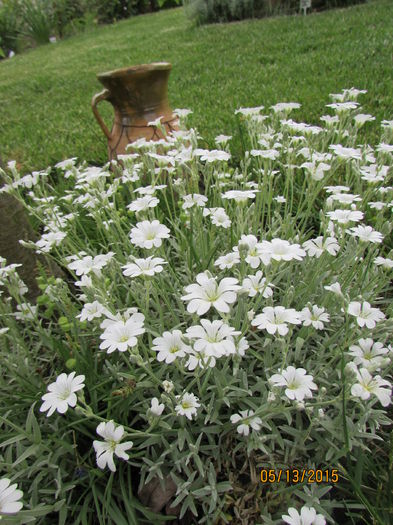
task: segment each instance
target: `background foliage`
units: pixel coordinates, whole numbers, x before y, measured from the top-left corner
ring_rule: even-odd
[[[299,0],[184,0],[184,4],[187,9],[188,16],[199,24],[223,22],[227,22],[249,18],[259,18],[273,14],[284,13],[286,14],[299,12]],[[312,9],[325,9],[335,7],[343,7],[348,6],[366,1],[367,0],[312,0]]]
[[[91,112],[91,97],[103,88],[96,79],[97,73],[129,65],[168,60],[174,65],[169,82],[169,96],[172,107],[190,107],[193,111],[191,125],[196,125],[211,146],[215,136],[223,131],[237,137],[232,149],[237,156],[243,147],[233,110],[243,105],[270,105],[279,100],[295,100],[303,104],[298,118],[317,124],[328,93],[354,85],[368,90],[367,110],[379,119],[392,118],[393,74],[391,64],[393,41],[389,36],[393,31],[392,0],[379,0],[343,10],[333,10],[307,16],[281,17],[212,26],[190,27],[182,9],[172,9],[124,20],[113,26],[102,26],[49,46],[42,46],[28,53],[0,63],[0,99],[1,103],[0,140],[3,160],[16,159],[24,171],[44,168],[65,158],[77,156],[96,164],[103,164],[107,158],[106,140]],[[113,119],[113,108],[105,102],[99,107],[109,127]],[[370,137],[374,137],[378,127],[371,122]]]
[[[179,4],[181,0],[45,0],[3,0],[0,4],[0,46],[2,50],[2,58],[8,56],[10,51],[17,52],[28,47],[48,43],[52,35],[59,38],[87,29],[85,27],[103,23],[110,23],[139,14],[158,10],[163,7],[172,7]]]

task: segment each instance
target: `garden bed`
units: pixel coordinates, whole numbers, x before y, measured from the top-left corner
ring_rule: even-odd
[[[37,519],[38,523],[110,524],[159,523],[171,516],[183,523],[289,524],[300,523],[388,523],[392,516],[389,462],[391,426],[392,319],[391,274],[393,265],[391,236],[393,120],[382,121],[380,138],[374,146],[359,143],[360,130],[374,120],[356,101],[365,93],[352,88],[333,96],[319,127],[295,121],[298,103],[280,103],[270,107],[239,108],[236,113],[244,128],[245,154],[239,164],[232,160],[229,135],[217,136],[215,150],[200,149],[196,130],[185,127],[189,111],[177,110],[182,130],[158,142],[137,141],[116,166],[93,167],[71,158],[53,168],[22,177],[13,162],[3,174],[8,183],[1,189],[15,195],[42,226],[40,240],[24,244],[50,257],[67,272],[68,279],[49,277],[42,271],[37,305],[28,303],[16,266],[1,262],[1,378],[2,478],[11,481],[18,505],[7,518],[12,523]],[[150,487],[161,479],[161,495]]]

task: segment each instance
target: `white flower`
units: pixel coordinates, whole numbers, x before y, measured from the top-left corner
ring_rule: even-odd
[[[3,335],[9,331],[9,327],[2,327],[4,328],[0,328],[0,335],[1,337]]]
[[[194,339],[194,350],[205,355],[219,358],[223,356],[228,356],[236,353],[235,343],[233,338],[241,333],[220,320],[210,321],[206,319],[201,319],[200,324],[201,325],[189,327],[186,331],[186,336],[190,339]]]
[[[6,264],[6,259],[5,259],[0,256],[0,264],[4,264],[4,266],[0,266],[0,279],[3,279],[10,276],[15,274],[16,272],[16,268],[20,267],[23,265],[21,264],[15,263],[7,265]]]
[[[93,301],[95,302],[85,304],[80,314],[76,316],[82,322],[86,320],[91,322],[94,318],[98,318],[107,313],[107,309],[103,305],[97,301]]]
[[[210,150],[196,149],[194,152],[195,155],[200,157],[200,160],[209,163],[217,161],[227,161],[231,158],[230,154],[224,151],[218,150]]]
[[[342,145],[338,144],[334,145],[330,145],[329,148],[333,151],[335,155],[341,159],[347,160],[348,159],[357,160],[361,160],[362,156],[361,149],[343,147]]]
[[[362,127],[366,122],[374,121],[375,119],[375,117],[369,114],[358,114],[354,116],[355,123],[358,127]]]
[[[261,293],[264,298],[272,297],[273,293],[273,290],[266,281],[266,278],[263,278],[263,274],[262,271],[258,271],[255,275],[249,275],[243,280],[242,285],[242,291],[246,292],[249,297],[253,297],[257,294]]]
[[[260,113],[260,111],[264,109],[264,107],[262,104],[261,106],[249,108],[237,108],[239,109],[235,110],[235,114],[241,114],[244,116],[249,116],[256,115]]]
[[[221,195],[223,199],[231,200],[235,200],[236,202],[243,203],[247,202],[248,199],[255,199],[255,190],[230,190]]]
[[[256,150],[254,149],[250,151],[250,154],[255,157],[260,157],[266,159],[275,160],[279,157],[280,153],[280,152],[275,149],[260,150]]]
[[[275,199],[273,200],[276,200],[276,202],[282,204],[282,203],[286,203],[286,201],[285,197],[281,196],[277,196],[273,198]]]
[[[249,348],[249,345],[247,340],[245,337],[241,337],[235,344],[236,344],[236,354],[243,357],[245,355],[245,351]]]
[[[386,153],[392,153],[393,151],[393,145],[388,144],[384,143],[380,143],[380,144],[376,146],[376,151]]]
[[[231,138],[232,140],[232,136],[229,136],[221,134],[217,136],[216,135],[215,140],[216,144],[220,145],[221,144],[226,144]]]
[[[120,313],[113,314],[108,310],[105,312],[106,318],[105,320],[101,322],[100,326],[103,330],[107,328],[111,325],[120,321],[125,322],[130,318],[133,314],[138,313],[138,309],[136,307],[127,308],[124,312]]]
[[[114,421],[112,420],[108,422],[102,422],[98,425],[96,430],[97,434],[104,438],[104,441],[93,440],[93,446],[96,453],[96,458],[97,464],[100,469],[104,469],[107,465],[112,472],[116,472],[116,467],[113,460],[114,453],[119,459],[128,460],[130,456],[125,452],[133,446],[133,442],[129,441],[119,444],[124,434],[124,427],[122,426],[115,427]]]
[[[154,415],[158,417],[161,416],[161,415],[165,408],[165,406],[162,402],[160,405],[158,398],[154,397],[153,399],[152,397],[151,403],[150,412]]]
[[[248,436],[250,431],[250,426],[253,430],[257,431],[261,430],[262,422],[261,418],[254,416],[254,410],[245,410],[240,412],[240,414],[233,414],[230,418],[231,423],[236,424],[241,421],[242,423],[237,426],[237,432],[243,435]]]
[[[18,311],[14,314],[16,319],[19,320],[32,320],[36,317],[38,308],[38,306],[34,305],[29,304],[31,303],[21,303],[16,306],[16,307]]]
[[[351,394],[355,397],[359,397],[364,400],[370,399],[371,394],[375,394],[384,407],[388,406],[391,402],[392,390],[392,385],[386,380],[383,379],[378,375],[373,378],[366,368],[362,368],[356,372],[358,383],[354,384],[351,389]]]
[[[389,166],[385,165],[370,164],[372,165],[360,167],[359,170],[362,175],[361,179],[371,183],[383,182],[387,175],[389,170]]]
[[[323,515],[317,514],[316,510],[312,507],[302,506],[300,513],[293,507],[288,508],[288,515],[282,515],[283,521],[289,525],[326,525],[326,521]]]
[[[138,198],[129,204],[127,207],[130,211],[141,212],[157,206],[160,200],[156,197],[151,195],[145,195],[145,196]]]
[[[192,420],[192,417],[197,415],[197,410],[200,405],[199,400],[194,394],[185,392],[180,396],[176,396],[177,401],[179,402],[175,407],[176,414],[179,416],[185,415],[189,420]]]
[[[167,365],[171,363],[178,357],[183,357],[191,351],[191,347],[185,344],[182,339],[183,333],[179,330],[174,330],[171,332],[165,331],[162,336],[154,339],[153,342],[153,348],[151,349],[159,353],[157,355],[157,360],[160,362],[164,361]]]
[[[350,205],[354,203],[355,202],[360,202],[362,199],[357,195],[355,195],[347,193],[335,193],[329,197],[326,202],[327,202],[328,206],[331,206],[333,202],[338,202],[341,204],[346,205]]]
[[[75,281],[75,286],[82,288],[84,287],[88,288],[92,288],[93,286],[92,279],[90,276],[86,275],[82,275],[81,280],[79,281]]]
[[[270,107],[276,113],[288,113],[292,111],[294,109],[298,109],[302,106],[298,103],[292,102],[281,102],[283,103],[278,103]]]
[[[334,284],[324,286],[324,290],[325,289],[334,293],[339,296],[342,296],[342,293],[340,284],[338,282],[332,283]]]
[[[130,163],[132,166],[132,161],[136,159],[139,159],[140,157],[139,153],[132,153],[134,154],[129,153],[127,154],[118,154],[117,156],[118,160],[123,162],[127,164]]]
[[[381,193],[381,194],[385,194],[391,191],[392,189],[393,191],[393,186],[388,186],[386,187],[383,186],[379,187],[377,191]]]
[[[56,165],[55,163],[55,167],[61,169],[65,171],[71,170],[75,165],[77,159],[75,156],[74,158],[70,158],[60,162],[59,161]]]
[[[324,240],[323,236],[316,237],[318,238],[308,240],[303,243],[303,248],[306,250],[309,257],[314,257],[319,258],[325,250],[331,255],[336,256],[340,248],[336,238],[332,237],[328,237]]]
[[[273,260],[278,262],[282,261],[301,260],[306,255],[306,251],[301,248],[299,244],[291,244],[286,240],[275,238],[270,241],[262,241],[260,248],[260,257],[263,263],[267,265]]]
[[[21,510],[23,506],[23,503],[19,501],[23,496],[23,491],[17,489],[17,483],[10,485],[11,480],[7,478],[2,478],[0,481],[0,521],[2,514],[15,514]]]
[[[197,351],[193,349],[189,356],[189,357],[185,365],[188,370],[191,371],[195,370],[197,366],[203,369],[208,367],[213,368],[216,364],[216,358],[208,353],[207,351],[203,350]]]
[[[346,224],[350,222],[357,222],[363,219],[364,214],[360,211],[344,210],[336,210],[334,211],[327,212],[327,216],[328,215],[332,221],[336,221],[340,224]]]
[[[193,111],[189,109],[180,109],[178,108],[174,110],[173,113],[174,114],[180,118],[185,118],[189,115],[193,113]]]
[[[131,262],[124,266],[122,266],[124,275],[132,278],[140,276],[152,276],[163,271],[163,265],[168,263],[164,259],[157,257],[149,256],[148,258],[134,259],[134,262]]]
[[[323,162],[318,163],[314,161],[312,162],[307,162],[303,163],[300,167],[304,168],[308,171],[311,176],[312,179],[318,181],[322,180],[326,171],[329,171],[331,167],[330,165]]]
[[[393,129],[393,120],[384,120],[381,122],[381,126],[384,128],[388,128]]]
[[[303,308],[301,312],[302,320],[304,326],[308,326],[312,325],[316,329],[321,331],[324,327],[324,323],[330,322],[329,314],[325,312],[325,308],[320,308],[314,304],[312,307],[312,311],[307,307]]]
[[[136,227],[132,228],[130,235],[131,243],[137,246],[142,248],[151,249],[154,247],[159,248],[162,244],[162,239],[169,238],[170,234],[170,230],[166,226],[161,224],[158,220],[154,220],[151,222],[146,220],[141,222],[137,223]]]
[[[77,400],[76,392],[84,388],[83,382],[85,379],[85,375],[79,375],[75,377],[75,371],[67,375],[63,373],[58,376],[55,382],[50,384],[47,389],[48,393],[44,394],[41,399],[45,402],[40,406],[40,412],[48,411],[47,417],[51,416],[56,409],[59,414],[64,414],[68,409],[68,407],[75,407]]]
[[[126,320],[112,321],[100,337],[103,341],[101,343],[99,348],[105,350],[109,354],[117,350],[124,353],[129,347],[131,348],[137,345],[137,335],[141,335],[145,332],[144,323],[145,316],[140,313],[134,313]]]
[[[187,295],[181,297],[182,300],[190,302],[187,306],[187,311],[191,313],[196,313],[200,316],[204,314],[213,306],[218,312],[228,313],[230,309],[229,305],[235,303],[237,296],[236,292],[241,288],[237,285],[238,280],[234,278],[224,278],[218,284],[216,278],[212,277],[206,272],[197,275],[196,279],[198,284],[191,284],[185,288]]]
[[[346,112],[355,109],[360,105],[358,104],[360,103],[347,101],[348,102],[339,102],[328,104],[325,106],[333,109],[338,113]]]
[[[40,240],[35,243],[38,249],[37,252],[39,253],[43,252],[44,253],[49,253],[53,246],[59,246],[63,240],[66,236],[66,233],[59,231],[53,232],[46,233],[42,235]]]
[[[228,179],[232,177],[231,173],[226,172],[222,172],[218,173],[215,172],[214,174],[217,179],[221,181],[222,180]]]
[[[337,115],[331,116],[327,115],[323,115],[325,116],[320,117],[320,121],[321,119],[327,126],[328,127],[333,127],[335,123],[336,124],[339,123],[339,119]]]
[[[311,398],[312,394],[311,390],[316,390],[317,386],[313,381],[313,375],[306,375],[306,370],[302,368],[294,368],[293,366],[289,366],[279,374],[274,374],[268,381],[274,386],[286,387],[285,392],[288,399],[302,401],[306,398]]]
[[[138,170],[135,165],[132,170],[126,169],[124,169],[122,173],[121,180],[124,183],[130,182],[134,182],[140,180],[139,173],[138,175]],[[118,155],[119,159],[120,155]],[[124,155],[127,156],[129,155]]]
[[[370,329],[375,328],[377,322],[385,318],[385,314],[378,309],[371,307],[369,302],[365,301],[362,303],[355,301],[349,303],[347,312],[351,315],[356,317],[357,322],[360,327],[364,327],[365,326]]]
[[[382,266],[385,269],[392,269],[393,267],[393,259],[388,258],[384,258],[380,256],[379,256],[375,258],[374,263],[374,264],[378,266]]]
[[[257,238],[253,235],[244,235],[244,233],[238,243],[237,247],[234,248],[234,252],[237,253],[245,252],[245,261],[254,269],[260,265],[261,261],[261,253],[262,244],[258,242]]]
[[[324,130],[318,126],[314,126],[304,123],[300,123],[296,122],[291,119],[287,120],[281,120],[282,126],[288,127],[292,132],[299,133],[306,135],[316,135],[322,132]],[[301,137],[295,137],[298,138],[301,140]]]
[[[161,121],[163,117],[162,115],[154,120],[147,123],[149,124],[146,125],[154,127],[159,126],[161,125]]]
[[[206,204],[208,200],[205,196],[200,194],[194,193],[195,194],[191,194],[184,196],[184,202],[182,205],[183,210],[191,208],[195,205],[199,207],[204,207]]]
[[[164,184],[162,185],[157,185],[153,186],[151,185],[143,187],[139,187],[134,190],[134,193],[137,193],[141,195],[152,195],[157,191],[155,190],[164,189],[168,186]],[[135,142],[132,143],[132,144],[134,148]]]
[[[101,274],[101,269],[105,267],[115,254],[113,252],[109,252],[106,254],[101,254],[94,257],[90,256],[85,256],[81,259],[75,258],[75,260],[68,265],[68,269],[74,270],[77,276],[86,275],[92,272],[99,277]]]
[[[338,185],[334,186],[325,186],[324,189],[329,193],[336,194],[340,194],[344,192],[347,192],[351,189],[347,186]]]
[[[389,353],[389,349],[384,347],[382,343],[378,342],[374,342],[370,337],[365,339],[359,339],[358,345],[353,345],[349,347],[349,354],[355,358],[353,362],[356,366],[360,365],[365,368],[370,372],[373,372],[382,368],[380,367],[386,366],[390,361],[390,359],[383,356]]]
[[[162,382],[162,386],[165,392],[168,393],[172,392],[174,388],[174,385],[172,381],[165,380]]]
[[[383,235],[379,232],[375,230],[370,226],[360,225],[345,231],[353,236],[358,237],[361,241],[375,243],[382,243],[383,239]]]
[[[204,210],[204,212],[208,212],[203,214],[205,215],[210,215],[212,223],[218,227],[229,228],[231,224],[231,221],[225,211],[223,207],[219,207],[215,208],[209,208]]]
[[[369,200],[368,205],[371,209],[375,209],[379,211],[383,210],[387,205],[388,204],[380,201],[373,201],[375,202],[370,201]]]
[[[158,167],[156,173],[160,173],[161,172],[160,168],[164,168],[169,169],[175,164],[175,161],[173,157],[169,155],[160,155],[156,153],[150,152],[148,152],[147,155],[155,160]]]
[[[287,309],[282,306],[278,306],[274,307],[267,307],[263,308],[262,313],[257,315],[251,322],[252,326],[256,326],[260,329],[266,329],[269,334],[273,334],[277,333],[282,336],[286,335],[289,331],[288,324],[301,324],[301,314],[293,309]]]
[[[228,269],[232,268],[235,265],[240,263],[240,257],[238,252],[231,252],[220,257],[215,261],[214,265],[219,267],[221,270]]]
[[[360,90],[356,88],[352,87],[348,89],[343,89],[343,95],[345,99],[355,101],[360,94],[366,94],[367,92],[367,90]]]

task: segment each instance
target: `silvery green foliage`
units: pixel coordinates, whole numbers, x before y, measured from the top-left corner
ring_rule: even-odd
[[[157,477],[164,485],[169,476],[177,487],[170,502],[184,518],[210,524],[227,515],[278,524],[289,508],[311,507],[329,520],[336,504],[329,496],[330,484],[290,488],[258,484],[260,468],[330,468],[352,461],[380,440],[389,421],[386,411],[391,403],[392,315],[391,293],[392,123],[384,120],[379,145],[360,144],[359,131],[371,118],[354,118],[363,112],[356,98],[362,93],[352,88],[336,95],[319,127],[294,121],[298,103],[280,103],[263,113],[263,106],[236,110],[247,131],[248,148],[237,167],[230,154],[230,136],[217,137],[217,150],[198,149],[197,133],[184,127],[187,112],[180,112],[181,130],[158,142],[137,141],[112,169],[90,167],[71,158],[58,164],[55,169],[21,177],[14,163],[9,164],[3,189],[17,196],[42,225],[41,238],[35,243],[27,243],[34,251],[49,254],[68,271],[68,280],[41,277],[38,305],[30,305],[24,297],[27,289],[18,277],[17,266],[0,261],[2,366],[4,370],[3,424],[7,431],[3,477],[19,476],[24,486],[34,458],[54,454],[55,459],[39,463],[47,474],[58,464],[58,493],[43,492],[42,503],[54,505],[60,496],[69,499],[60,512],[70,521],[84,513],[93,520],[89,503],[104,509],[116,521],[123,511],[131,524],[137,503],[125,483],[135,492]],[[30,434],[12,421],[13,404],[30,417]],[[24,499],[25,514],[33,516],[39,499]],[[85,488],[89,495],[82,503],[72,490]],[[53,434],[60,436],[65,464],[61,460]],[[33,403],[50,408],[50,418],[46,418]],[[246,492],[254,491],[254,505],[247,507]],[[37,476],[36,495],[48,479]]]

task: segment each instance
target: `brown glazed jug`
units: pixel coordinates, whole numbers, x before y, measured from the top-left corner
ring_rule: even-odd
[[[97,78],[106,88],[92,98],[92,110],[100,126],[108,140],[108,152],[109,160],[116,159],[118,154],[124,154],[127,145],[143,137],[147,140],[158,140],[164,136],[156,126],[148,126],[148,123],[162,117],[161,122],[167,133],[177,129],[177,117],[173,114],[168,102],[168,80],[172,64],[164,62],[139,65],[120,69],[98,74]],[[110,133],[98,111],[97,105],[104,100],[110,102],[114,108],[114,121]]]

